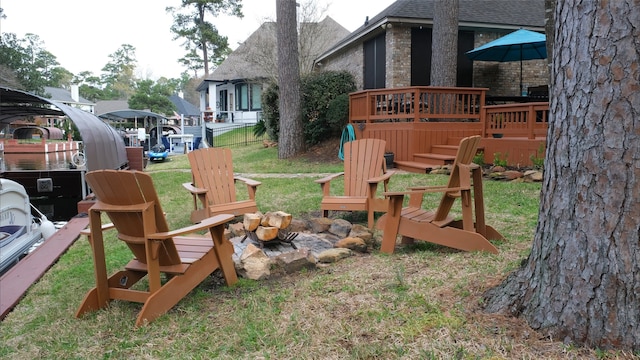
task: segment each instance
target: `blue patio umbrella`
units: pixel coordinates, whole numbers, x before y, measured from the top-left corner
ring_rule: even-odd
[[[465,53],[471,60],[505,62],[520,61],[520,89],[522,93],[522,60],[547,59],[546,42],[546,36],[540,33],[523,29],[520,29]]]

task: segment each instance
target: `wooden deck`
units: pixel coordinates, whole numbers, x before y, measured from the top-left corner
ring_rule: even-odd
[[[543,158],[548,124],[548,103],[544,102],[517,103],[497,105],[485,105],[486,88],[411,87],[403,88],[380,89],[360,91],[350,94],[350,122],[354,127],[357,138],[378,138],[386,141],[387,145],[386,151],[393,152],[395,166],[408,171],[425,172],[431,168],[452,162],[454,148],[462,138],[474,135],[482,135],[480,146],[485,163],[493,163],[495,158],[506,159],[508,166],[533,166],[532,158]]]
[[[40,279],[44,274],[75,241],[79,237],[81,230],[87,227],[89,222],[87,217],[74,217],[62,228],[44,242],[34,251],[21,260],[0,277],[0,320],[4,319],[7,314],[15,307],[25,294],[31,285]]]

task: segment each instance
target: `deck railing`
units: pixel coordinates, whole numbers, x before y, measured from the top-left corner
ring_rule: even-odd
[[[404,122],[464,121],[480,121],[482,104],[484,104],[487,88],[460,88],[423,86],[421,87],[412,87],[364,90],[350,94],[350,122],[357,123]]]
[[[532,102],[530,103],[522,103],[498,105],[490,105],[482,107],[482,118],[484,122],[482,137],[487,137],[491,136],[496,137],[525,137],[529,139],[533,139],[546,136],[548,125],[548,118],[549,106],[547,102]]]
[[[532,139],[546,136],[546,132],[548,124],[548,102],[517,103],[498,105],[485,105],[486,88],[469,88],[418,86],[411,87],[366,90],[350,93],[350,123],[362,127],[370,124],[399,123],[468,122],[480,123],[482,137],[500,136],[511,137],[521,137]]]

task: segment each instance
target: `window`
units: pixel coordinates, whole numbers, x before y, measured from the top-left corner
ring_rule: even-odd
[[[219,93],[219,103],[218,110],[221,111],[229,111],[227,103],[228,91],[226,90],[220,90]]]
[[[261,110],[261,92],[262,88],[261,84],[252,84],[251,87],[251,109],[254,110]]]
[[[364,49],[364,89],[386,88],[386,77],[386,34],[384,33],[374,38],[365,42],[363,47]]]
[[[261,92],[262,88],[261,84],[252,84],[242,83],[236,85],[237,110],[248,111],[257,111],[261,110]]]

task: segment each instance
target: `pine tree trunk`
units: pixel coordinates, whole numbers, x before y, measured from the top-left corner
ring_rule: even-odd
[[[280,159],[290,158],[304,151],[304,137],[301,116],[301,104],[299,64],[297,30],[296,7],[296,0],[276,0],[278,72],[280,128],[278,151],[278,155]]]
[[[434,3],[434,21],[432,33],[432,55],[431,66],[430,85],[435,86],[443,86],[454,87],[457,85],[456,78],[457,65],[458,43],[458,26],[459,0],[436,0]]]
[[[640,161],[640,27],[640,8],[637,1],[625,0],[602,2],[565,0],[556,2],[555,17],[556,23],[548,140],[538,225],[528,260],[500,285],[486,293],[486,311],[503,312],[524,317],[533,328],[542,330],[554,339],[592,347],[640,350]]]

